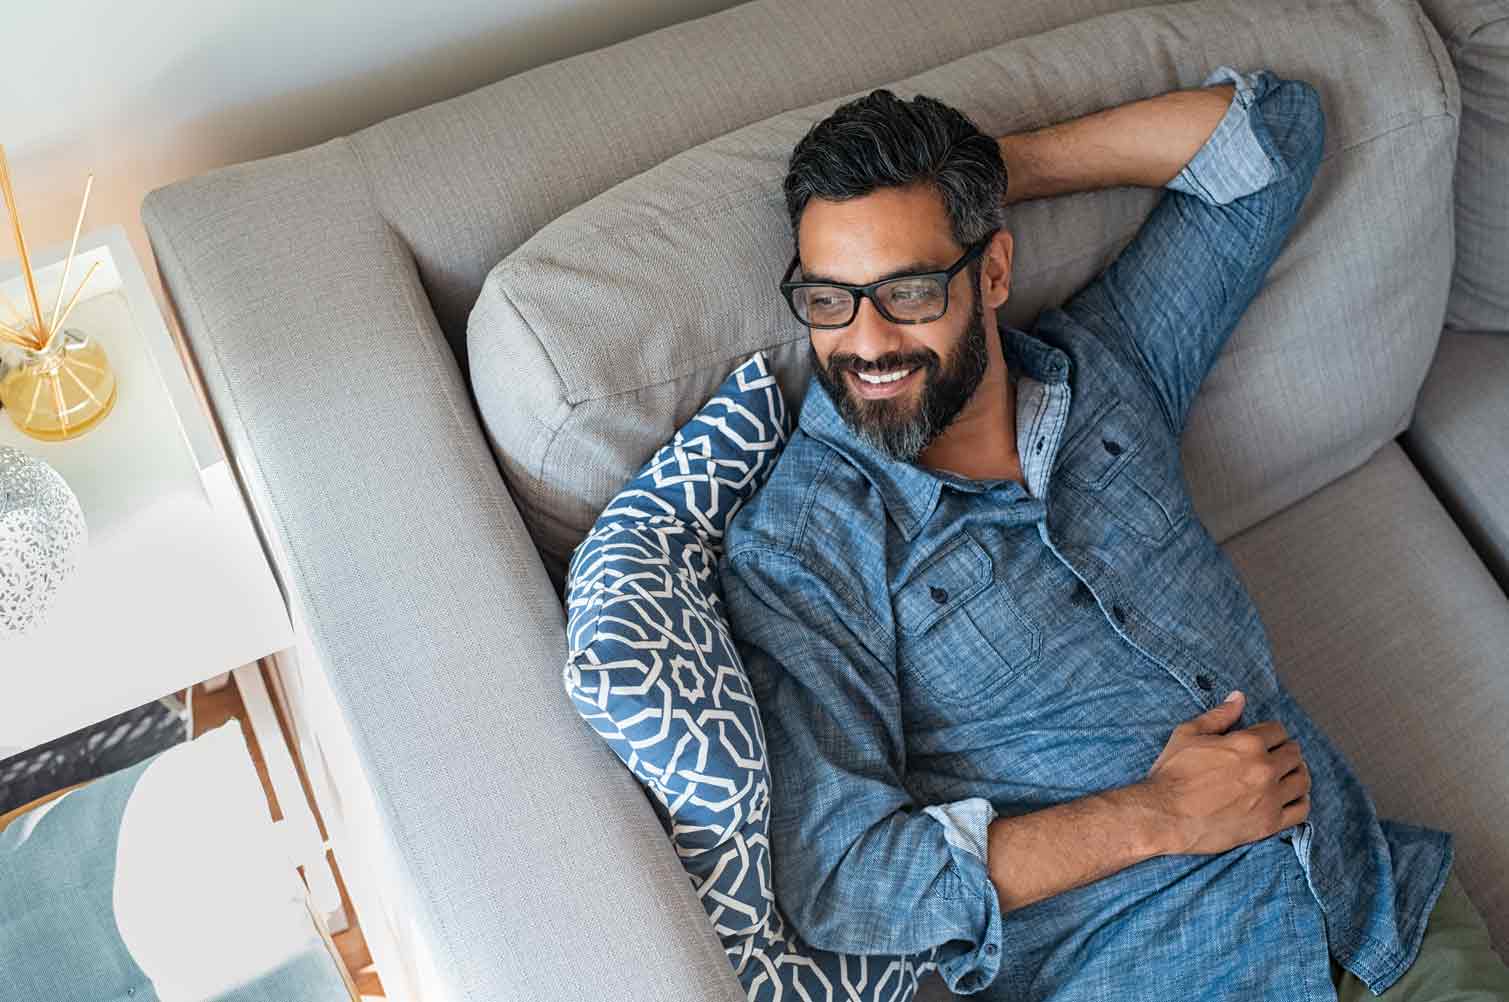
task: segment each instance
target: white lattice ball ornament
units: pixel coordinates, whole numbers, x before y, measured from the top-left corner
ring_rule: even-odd
[[[80,503],[59,473],[43,461],[9,446],[0,445],[0,636],[24,633],[43,619],[59,589],[73,569],[88,537]]]

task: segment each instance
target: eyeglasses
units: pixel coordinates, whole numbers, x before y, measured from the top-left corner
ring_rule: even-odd
[[[915,324],[932,322],[942,317],[948,308],[948,289],[953,277],[983,251],[996,231],[992,231],[970,246],[956,262],[943,271],[904,275],[861,286],[813,282],[794,282],[790,280],[799,262],[799,254],[794,255],[779,286],[790,308],[799,321],[813,329],[837,329],[849,325],[857,315],[861,298],[869,298],[881,315],[890,322],[901,324]]]

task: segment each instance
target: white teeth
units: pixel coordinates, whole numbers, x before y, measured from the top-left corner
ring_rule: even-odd
[[[905,370],[882,376],[874,376],[862,373],[855,373],[859,378],[867,383],[874,384],[884,384],[894,382],[903,378],[910,374],[913,370]]]

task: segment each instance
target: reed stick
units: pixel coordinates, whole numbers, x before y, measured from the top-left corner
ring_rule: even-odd
[[[49,375],[53,393],[55,411],[61,425],[61,431],[64,437],[68,437],[69,428],[68,411],[61,387],[58,371],[54,369]]]
[[[26,287],[36,326],[39,331],[45,330],[44,321],[30,264],[29,256],[21,226],[19,211],[14,196],[4,146],[0,144],[0,189],[3,193],[12,225],[13,235],[20,255],[22,271],[25,278]]]
[[[67,319],[79,299],[80,295],[94,272],[100,265],[100,261],[95,261],[90,266],[68,303],[57,323],[49,332],[49,334],[56,332]],[[44,344],[47,337],[44,336]]]
[[[23,322],[20,327],[14,327],[0,322],[0,336],[4,336],[8,340],[34,350],[42,346],[37,340],[34,332]]]
[[[27,336],[14,331],[10,328],[6,327],[0,327],[0,339],[16,344],[24,348],[35,350],[34,342]]]
[[[88,176],[65,264],[65,268],[59,284],[49,324],[49,331],[56,326],[65,287],[71,272],[71,267],[91,193],[94,176],[92,171]]]

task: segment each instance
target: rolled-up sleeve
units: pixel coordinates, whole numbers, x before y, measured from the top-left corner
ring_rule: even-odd
[[[1181,431],[1196,393],[1283,248],[1320,163],[1326,130],[1318,92],[1306,82],[1280,79],[1264,69],[1244,74],[1222,65],[1205,78],[1204,86],[1230,82],[1235,90],[1223,118],[1195,155],[1166,185],[1166,193],[1130,243],[1102,274],[1069,300],[1060,311],[1044,311],[1038,326],[1046,330],[1066,317],[1096,333],[1129,356],[1154,391],[1173,431]]]
[[[1000,969],[1002,922],[998,899],[985,862],[986,831],[996,812],[980,797],[942,805],[917,805],[904,788],[905,753],[894,662],[869,615],[783,550],[753,549],[729,553],[720,574],[728,612],[760,709],[771,776],[770,838],[776,903],[805,942],[820,949],[851,954],[919,955],[936,948],[940,972],[954,992],[966,994],[988,986]]]
[[[1234,89],[1233,98],[1217,127],[1195,155],[1165,187],[1187,193],[1212,204],[1224,205],[1266,187],[1279,177],[1279,169],[1254,130],[1253,107],[1261,87],[1264,93],[1269,89],[1266,75],[1243,74],[1223,64],[1202,81],[1202,88],[1231,82]]]

